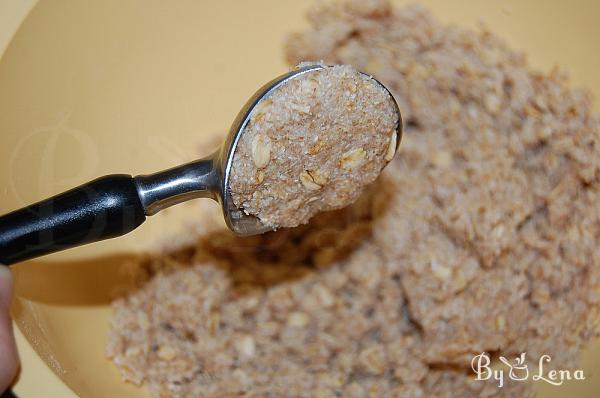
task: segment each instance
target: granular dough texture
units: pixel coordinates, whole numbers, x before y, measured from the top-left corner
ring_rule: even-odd
[[[146,384],[155,397],[525,397],[534,395],[530,383],[508,381],[501,390],[492,382],[475,381],[469,364],[473,355],[486,351],[512,359],[525,351],[532,367],[543,353],[552,356],[551,367],[568,368],[575,366],[579,350],[599,333],[600,252],[597,248],[600,234],[599,120],[590,113],[590,97],[583,91],[571,89],[559,71],[543,74],[531,71],[523,58],[490,33],[440,25],[423,7],[394,8],[384,1],[355,1],[319,6],[310,13],[311,29],[288,39],[287,55],[292,65],[306,58],[348,64],[372,74],[393,90],[407,124],[402,149],[375,184],[351,207],[315,217],[308,225],[249,238],[237,238],[226,232],[199,237],[196,244],[143,260],[138,265],[139,288],[116,301],[107,351],[127,381]]]
[[[394,101],[386,90],[373,79],[347,66],[337,65],[304,73],[283,84],[256,106],[237,146],[233,161],[229,186],[234,204],[249,214],[257,216],[265,225],[272,227],[292,227],[305,223],[318,212],[342,208],[352,203],[360,196],[364,187],[374,181],[395,152],[397,141],[398,114]]]

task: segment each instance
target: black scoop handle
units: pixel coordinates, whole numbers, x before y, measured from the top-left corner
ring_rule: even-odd
[[[0,217],[0,264],[8,265],[70,248],[123,235],[135,229],[145,221],[146,216],[133,177],[128,175],[109,175],[95,180],[64,193]]]

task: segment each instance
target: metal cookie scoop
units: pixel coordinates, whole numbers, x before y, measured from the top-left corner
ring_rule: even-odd
[[[266,84],[253,95],[241,110],[230,128],[228,135],[221,147],[209,157],[154,174],[133,177],[129,175],[109,175],[95,180],[59,195],[0,217],[0,264],[7,265],[66,249],[93,242],[120,236],[132,231],[144,222],[147,216],[151,216],[168,207],[196,198],[211,198],[221,203],[225,220],[230,230],[240,235],[250,235],[262,233],[270,230],[258,218],[246,214],[234,205],[228,187],[231,168],[237,144],[249,121],[253,109],[281,85],[304,74],[320,70],[327,66],[312,65],[297,69],[278,77]],[[400,112],[396,103],[398,118],[397,133],[399,146],[402,130]]]

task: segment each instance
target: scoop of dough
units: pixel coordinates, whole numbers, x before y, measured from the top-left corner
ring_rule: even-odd
[[[376,80],[357,71],[349,66],[332,66],[302,74],[279,87],[253,110],[250,120],[239,141],[233,161],[229,186],[234,204],[248,214],[256,216],[266,225],[272,227],[293,227],[305,223],[318,212],[342,208],[354,202],[366,186],[375,180],[385,165],[393,158],[396,148],[399,117],[394,99]]]

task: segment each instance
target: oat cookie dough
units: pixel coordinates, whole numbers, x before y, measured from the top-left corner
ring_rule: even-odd
[[[286,53],[291,66],[305,59],[322,59],[329,64],[350,64],[381,79],[400,103],[406,125],[402,151],[353,205],[314,217],[308,224],[248,238],[233,237],[228,231],[199,235],[194,243],[157,255],[148,255],[136,265],[137,288],[115,301],[107,351],[126,381],[146,385],[154,397],[345,397],[422,398],[533,397],[532,384],[507,380],[505,386],[475,380],[469,364],[474,355],[486,351],[512,359],[525,352],[531,370],[543,354],[553,358],[546,368],[575,369],[581,348],[599,336],[600,253],[600,123],[587,92],[573,89],[560,71],[542,73],[531,70],[523,55],[513,50],[492,33],[442,25],[423,7],[394,8],[386,1],[360,0],[323,4],[310,12],[311,28],[288,38]]]
[[[273,227],[292,227],[306,223],[315,213],[345,207],[356,200],[365,186],[373,182],[387,162],[393,158],[398,143],[397,130],[399,122],[395,102],[384,88],[374,80],[349,66],[334,66],[300,75],[280,87],[256,107],[239,141],[233,161],[230,180],[230,190],[234,204],[249,214],[257,216],[264,224]]]

